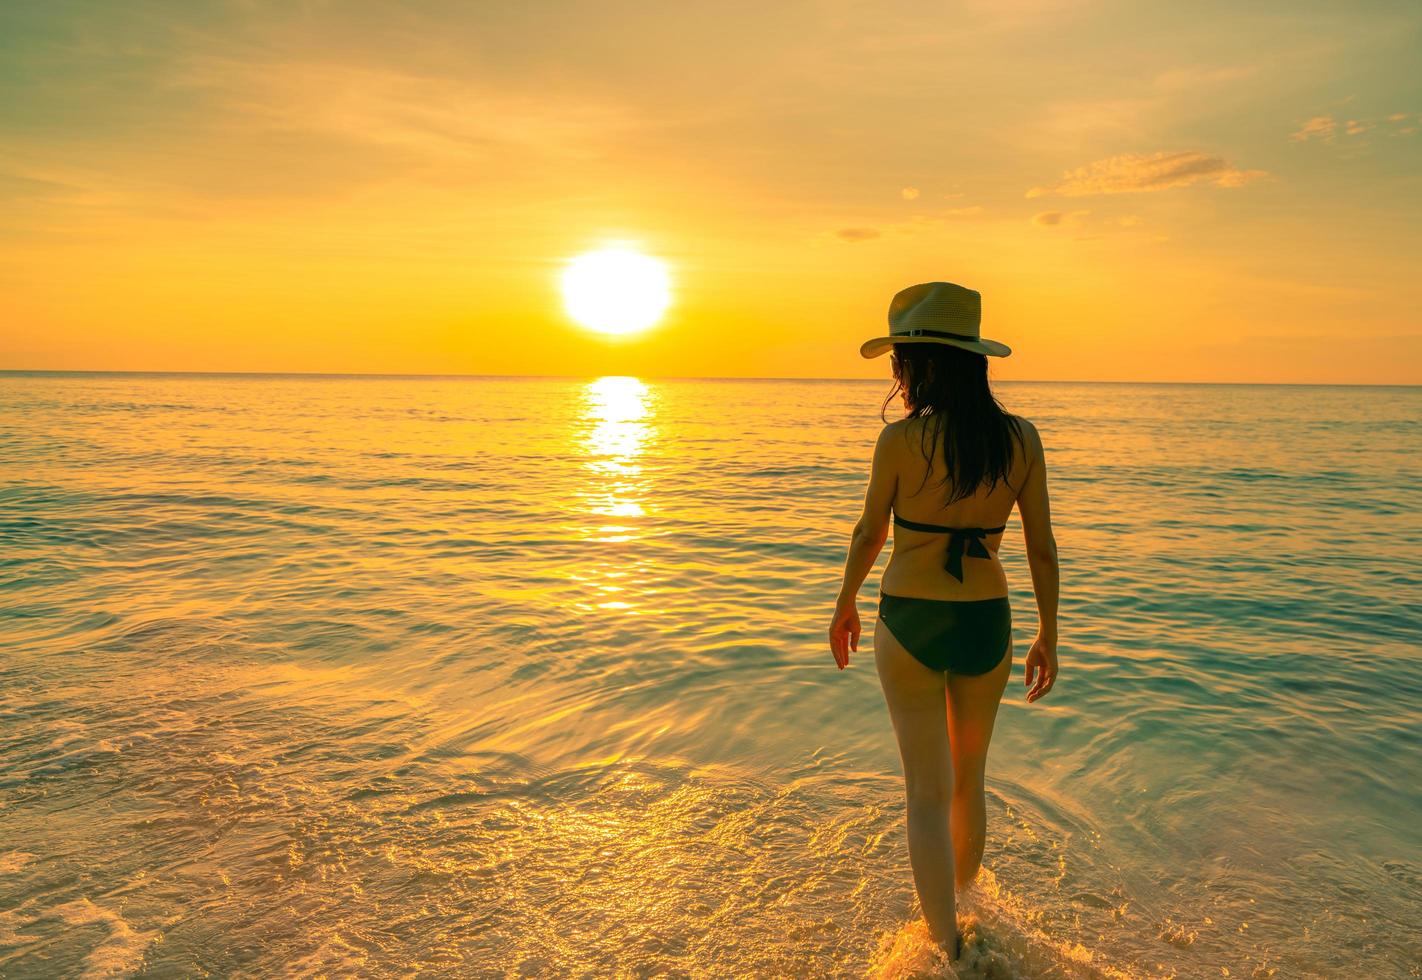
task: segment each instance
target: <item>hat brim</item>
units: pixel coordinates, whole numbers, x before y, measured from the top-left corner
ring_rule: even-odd
[[[867,359],[877,357],[889,351],[895,344],[906,343],[933,343],[953,346],[989,356],[1005,357],[1011,354],[1011,347],[996,341],[984,338],[976,341],[962,341],[949,338],[894,336],[886,336],[872,339],[862,344],[860,350],[861,356]]]

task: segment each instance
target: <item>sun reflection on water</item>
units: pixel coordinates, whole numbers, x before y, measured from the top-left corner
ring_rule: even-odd
[[[583,531],[587,540],[610,545],[627,545],[640,539],[644,533],[635,519],[645,517],[649,490],[642,457],[657,428],[652,420],[653,393],[646,383],[632,376],[605,376],[589,381],[583,392],[583,421],[590,424],[581,444],[589,477],[580,495],[586,511],[596,519]],[[599,608],[616,610],[634,608],[625,595],[632,565],[601,563],[587,573],[587,584],[602,593],[605,599],[596,603]]]
[[[638,378],[623,376],[605,376],[589,382],[584,391],[584,419],[592,424],[582,446],[586,454],[585,466],[594,476],[595,482],[586,495],[590,510],[594,513],[610,517],[637,517],[646,514],[642,501],[645,489],[640,458],[654,426],[647,420],[650,414],[648,386]]]

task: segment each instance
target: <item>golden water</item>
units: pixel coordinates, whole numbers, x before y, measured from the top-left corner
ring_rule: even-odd
[[[146,972],[155,976],[303,974],[906,976],[927,967],[905,848],[899,760],[867,643],[840,673],[824,639],[851,525],[858,512],[884,384],[851,382],[0,374],[0,974],[9,977]],[[1063,575],[1060,682],[1048,700],[1026,706],[1017,664],[989,759],[989,834],[983,879],[966,901],[974,976],[1418,976],[1422,888],[1417,643],[1422,576],[1422,391],[1404,389],[1004,383],[1002,401],[1036,421],[1047,442]],[[1003,540],[1020,652],[1036,622],[1016,517]],[[871,622],[877,569],[860,597]]]

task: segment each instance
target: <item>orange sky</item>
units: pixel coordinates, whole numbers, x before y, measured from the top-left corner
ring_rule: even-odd
[[[1002,379],[1422,383],[1422,101],[1414,76],[1422,14],[1413,4],[1194,6],[1170,8],[1057,0],[944,4],[834,1],[773,4],[134,3],[104,7],[10,4],[0,14],[0,66],[0,368],[831,377],[883,377],[888,364],[858,358],[858,343],[883,331],[889,297],[909,283],[945,278],[983,292],[983,333],[1015,348],[993,371]],[[631,240],[670,263],[675,299],[662,324],[636,338],[605,339],[568,320],[556,286],[565,259],[613,240]]]

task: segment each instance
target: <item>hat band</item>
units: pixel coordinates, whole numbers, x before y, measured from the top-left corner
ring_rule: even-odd
[[[926,336],[967,341],[981,341],[979,336],[967,335],[921,328],[915,328],[903,333],[897,333],[892,336]]]

